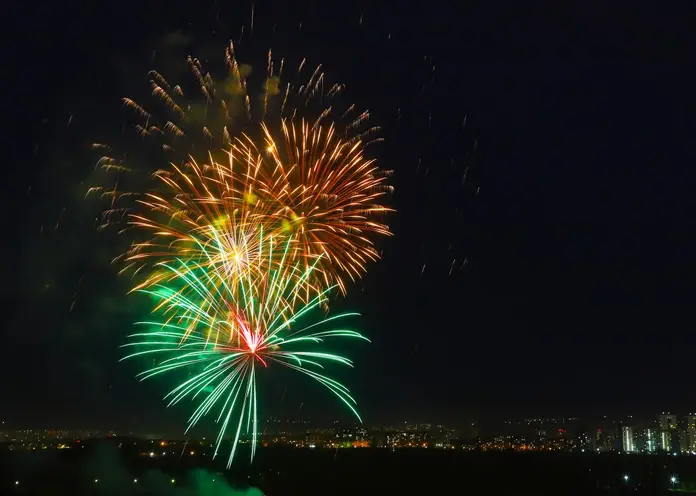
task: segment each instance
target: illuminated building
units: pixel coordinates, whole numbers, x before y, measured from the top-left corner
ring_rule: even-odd
[[[664,412],[658,416],[660,432],[660,450],[670,452],[679,451],[678,444],[679,444],[678,425],[677,415],[672,414],[668,412]]]
[[[672,435],[670,431],[662,430],[660,434],[660,441],[659,446],[662,451],[670,451],[671,446],[672,442]]]
[[[369,440],[369,435],[367,429],[360,427],[359,427],[355,429],[355,440],[358,441],[365,441]]]
[[[624,426],[622,429],[622,447],[624,452],[628,453],[635,452],[633,431],[632,427]]]
[[[687,416],[686,434],[687,432],[687,449],[690,451],[696,451],[696,414],[691,414]]]
[[[607,451],[622,450],[622,433],[616,422],[608,420],[603,420],[597,430],[595,442],[595,449],[601,451]]]
[[[654,429],[647,428],[645,432],[645,450],[649,453],[653,453],[657,450],[656,441],[656,433]]]
[[[661,431],[671,431],[677,429],[677,416],[672,414],[663,412],[659,417],[659,426]]]

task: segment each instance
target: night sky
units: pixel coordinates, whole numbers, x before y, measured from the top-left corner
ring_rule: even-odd
[[[386,140],[369,151],[386,169],[393,169],[393,238],[378,241],[384,256],[336,307],[361,311],[360,327],[374,344],[350,349],[357,367],[347,376],[367,423],[413,419],[454,422],[484,416],[510,417],[545,413],[574,415],[694,409],[693,364],[696,342],[693,308],[695,266],[693,221],[695,44],[686,13],[638,2],[631,10],[615,9],[600,2],[539,3],[536,7],[518,2],[471,2],[453,11],[450,2],[313,2],[255,2],[253,34],[250,29],[250,3],[201,1],[163,2],[160,9],[143,7],[149,2],[88,2],[72,11],[25,2],[5,22],[22,30],[6,47],[3,114],[12,127],[4,135],[3,218],[3,348],[0,417],[18,425],[119,428],[181,427],[187,408],[167,412],[160,398],[166,391],[165,382],[136,383],[134,365],[117,363],[124,337],[147,302],[125,295],[128,280],[116,277],[114,237],[94,230],[97,206],[84,199],[97,158],[88,145],[123,135],[120,97],[147,94],[150,68],[172,75],[185,69],[185,54],[207,58],[210,71],[223,70],[223,48],[229,38],[239,41],[238,60],[263,68],[269,47],[279,57],[310,60],[347,85],[346,98],[371,111]],[[287,392],[284,384],[269,386],[266,415],[327,419],[345,415],[325,391],[291,382]]]

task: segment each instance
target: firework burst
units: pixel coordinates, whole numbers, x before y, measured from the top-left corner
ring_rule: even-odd
[[[146,356],[157,357],[153,366],[139,375],[142,380],[179,370],[187,371],[189,376],[164,397],[172,406],[187,398],[198,403],[189,419],[188,431],[210,412],[215,412],[220,427],[215,446],[216,456],[226,433],[231,434],[233,440],[228,465],[232,463],[242,435],[250,438],[252,460],[257,446],[258,418],[258,392],[256,384],[258,375],[275,366],[281,366],[309,377],[329,390],[359,419],[354,400],[346,387],[323,372],[324,366],[333,363],[351,366],[351,361],[343,356],[318,350],[317,346],[330,338],[354,338],[366,340],[360,333],[345,329],[326,330],[326,325],[356,314],[350,313],[324,318],[305,325],[300,324],[325,301],[330,288],[321,292],[306,304],[294,307],[288,304],[305,279],[311,277],[313,268],[290,262],[287,256],[291,243],[288,239],[281,258],[282,262],[262,280],[250,278],[238,280],[239,289],[231,289],[226,276],[194,262],[180,260],[175,264],[165,264],[163,268],[171,272],[174,278],[167,285],[156,283],[140,290],[157,300],[156,313],[161,318],[139,323],[145,330],[132,335],[127,347],[136,347],[135,351],[122,359]],[[270,241],[265,244],[270,251],[273,245]]]
[[[145,272],[149,275],[133,289],[137,290],[173,277],[170,271],[162,269],[161,263],[183,258],[223,276],[235,288],[240,277],[246,278],[253,275],[262,279],[277,261],[263,256],[264,220],[263,209],[254,190],[255,164],[248,163],[245,171],[236,174],[234,168],[234,155],[230,152],[228,165],[212,161],[208,165],[200,166],[192,160],[185,171],[173,164],[171,171],[160,171],[155,175],[163,184],[162,192],[147,194],[137,200],[139,211],[129,214],[129,225],[149,235],[145,241],[135,242],[123,256],[126,262],[123,273],[133,268],[136,273],[148,268],[148,262],[154,260],[156,265]]]
[[[385,185],[386,175],[378,169],[373,160],[364,159],[362,143],[358,140],[342,138],[333,124],[323,126],[317,121],[310,123],[303,120],[297,123],[283,119],[280,128],[280,136],[277,140],[268,126],[262,123],[265,154],[257,150],[252,139],[236,145],[236,149],[254,150],[258,156],[264,156],[264,165],[261,169],[258,187],[264,199],[266,223],[273,228],[277,236],[291,236],[295,241],[292,252],[293,258],[301,260],[305,267],[316,265],[318,269],[315,273],[323,285],[337,284],[345,295],[344,275],[354,280],[362,276],[367,262],[379,260],[379,254],[370,238],[373,234],[390,235],[389,228],[380,218],[390,210],[380,203],[390,186]]]
[[[111,199],[102,227],[116,225],[125,230],[134,229],[151,237],[137,242],[117,259],[127,261],[124,271],[143,272],[151,263],[166,262],[175,258],[200,259],[203,251],[218,250],[218,257],[210,264],[241,268],[248,262],[239,259],[239,244],[254,237],[247,234],[263,226],[279,240],[293,237],[292,260],[301,260],[305,268],[317,266],[303,288],[306,300],[316,287],[337,284],[345,294],[345,278],[361,278],[367,263],[380,257],[372,242],[373,236],[390,234],[382,216],[390,210],[381,204],[390,188],[385,182],[389,172],[379,170],[374,161],[364,158],[365,146],[382,138],[375,137],[379,129],[368,125],[369,112],[356,113],[354,104],[337,113],[333,101],[345,88],[339,84],[327,85],[320,65],[304,79],[305,61],[301,62],[294,78],[304,83],[282,83],[285,62],[281,60],[277,70],[269,50],[266,74],[258,97],[251,98],[247,88],[251,68],[238,64],[231,43],[225,52],[226,76],[218,83],[196,58],[187,58],[198,99],[186,98],[183,87],[170,84],[159,72],[150,72],[152,93],[159,111],[149,111],[131,98],[124,98],[124,104],[136,118],[135,130],[158,152],[149,154],[144,168],[106,154],[97,164],[116,178],[112,187],[92,187],[90,192]],[[156,180],[147,186],[128,189],[128,175],[146,171]],[[154,284],[163,280],[162,270],[145,279]],[[111,151],[109,146],[95,144],[95,149]]]

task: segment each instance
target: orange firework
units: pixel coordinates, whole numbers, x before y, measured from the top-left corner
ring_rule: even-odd
[[[265,165],[258,183],[267,209],[266,216],[273,221],[267,223],[278,237],[292,236],[295,244],[292,250],[293,257],[302,259],[305,266],[316,265],[318,275],[326,286],[336,283],[345,294],[344,274],[354,280],[364,274],[366,263],[378,260],[379,254],[370,238],[374,235],[390,235],[389,227],[381,219],[389,210],[381,202],[389,186],[384,185],[387,174],[379,171],[374,161],[364,157],[361,140],[341,138],[334,124],[323,126],[317,121],[313,125],[303,120],[299,123],[282,120],[278,141],[267,125],[262,123],[265,149]],[[247,140],[246,147],[255,147],[253,141]]]
[[[147,266],[147,261],[153,259],[159,264],[178,258],[192,262],[189,266],[204,269],[208,267],[225,276],[233,284],[241,277],[247,278],[250,272],[261,273],[272,269],[273,260],[260,256],[263,240],[263,209],[254,190],[254,178],[259,165],[247,161],[245,170],[235,171],[235,156],[230,152],[229,163],[214,162],[210,156],[210,163],[202,166],[194,161],[187,162],[185,170],[172,163],[171,171],[159,171],[154,175],[163,184],[162,192],[148,193],[137,200],[139,208],[128,214],[130,226],[149,234],[147,241],[135,242],[122,257],[127,264],[123,271],[134,268],[136,273]],[[155,270],[149,274],[146,280],[133,289],[137,290],[158,283],[171,274],[169,270]],[[275,243],[272,237],[266,237],[267,242]]]
[[[232,277],[258,270],[260,277],[276,261],[255,259],[259,242],[266,237],[276,244],[292,239],[290,256],[307,268],[314,267],[312,279],[305,282],[306,297],[323,287],[336,284],[345,292],[345,277],[355,280],[365,272],[367,263],[380,258],[371,238],[390,234],[382,216],[389,211],[382,203],[389,188],[385,183],[388,172],[380,172],[374,161],[364,157],[364,150],[379,128],[367,126],[368,111],[356,115],[354,105],[336,116],[332,101],[344,88],[337,83],[324,90],[325,78],[319,65],[303,85],[282,84],[283,60],[276,73],[270,50],[266,75],[256,107],[246,90],[250,66],[239,66],[231,44],[225,51],[227,75],[220,84],[204,71],[199,59],[187,58],[203,102],[188,101],[181,86],[172,86],[159,72],[151,71],[152,96],[165,107],[162,113],[150,112],[132,99],[124,98],[125,106],[135,112],[137,133],[157,146],[164,161],[149,172],[155,183],[128,189],[126,175],[143,169],[107,155],[99,161],[103,169],[117,174],[115,186],[90,189],[112,200],[105,214],[105,226],[127,220],[128,226],[148,235],[148,240],[137,242],[119,259],[127,262],[125,269],[137,273],[152,262],[156,264],[178,259],[191,260],[203,267],[211,265]],[[162,282],[167,271],[146,271],[147,277],[135,289]],[[301,74],[306,63],[303,59],[297,71]]]

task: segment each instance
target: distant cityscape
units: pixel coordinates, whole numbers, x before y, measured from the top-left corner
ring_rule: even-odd
[[[515,451],[520,452],[551,451],[641,454],[696,455],[696,413],[682,415],[663,412],[640,420],[631,416],[613,419],[605,417],[595,421],[585,421],[573,417],[509,420],[489,426],[483,431],[477,422],[470,423],[464,428],[453,428],[440,424],[403,422],[399,424],[383,426],[347,426],[335,422],[331,425],[321,427],[312,425],[309,421],[295,420],[268,419],[256,437],[262,446],[284,446],[308,449],[376,448],[397,450],[410,448],[479,451]],[[199,439],[166,439],[159,434],[138,435],[131,433],[93,430],[27,429],[11,429],[3,422],[0,426],[0,450],[56,450],[78,449],[90,440],[109,438],[118,443],[141,448],[140,455],[150,457],[173,456],[211,456],[213,443],[204,437]]]

